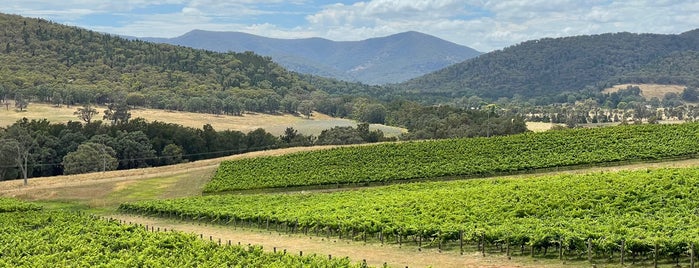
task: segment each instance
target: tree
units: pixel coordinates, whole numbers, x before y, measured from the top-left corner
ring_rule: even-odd
[[[75,115],[81,120],[89,124],[94,116],[98,114],[98,111],[89,104],[86,104],[82,106],[84,107],[79,107],[74,114]]]
[[[285,129],[285,133],[278,138],[288,146],[310,146],[314,143],[314,138],[312,135],[306,136],[302,134],[298,133],[298,131],[291,127]]]
[[[487,121],[485,122],[486,126],[486,137],[489,137],[491,132],[492,126],[490,119],[491,115],[495,116],[495,112],[497,108],[497,105],[495,104],[489,104],[485,106],[485,108],[487,112]]]
[[[63,101],[63,97],[59,91],[54,91],[51,98],[51,101],[53,105],[60,108],[64,100]]]
[[[104,111],[104,115],[103,119],[111,121],[112,125],[116,125],[120,123],[126,123],[130,119],[131,115],[128,104],[124,101],[119,101],[112,103],[108,104],[107,108],[108,109]]]
[[[19,110],[20,111],[22,111],[28,107],[28,100],[24,97],[22,93],[17,93],[15,96],[15,108]]]
[[[318,137],[316,143],[322,145],[336,145],[353,144],[357,144],[364,143],[364,140],[358,131],[352,127],[348,126],[344,127],[337,126],[330,129],[324,130],[321,133]]]
[[[695,102],[699,101],[699,90],[696,89],[698,88],[692,87],[686,87],[681,94],[682,101],[683,100],[689,102]]]
[[[28,185],[29,166],[29,162],[32,155],[32,150],[35,150],[37,146],[35,141],[26,127],[27,123],[28,123],[26,118],[21,120],[11,126],[6,130],[6,134],[0,142],[0,150],[5,156],[5,158],[12,158],[17,166],[24,181],[24,186]]]
[[[163,149],[161,153],[162,159],[163,164],[168,165],[176,164],[184,162],[183,158],[184,154],[184,150],[181,146],[174,144],[167,144]]]
[[[280,140],[288,144],[289,144],[299,135],[297,130],[296,130],[292,127],[287,127],[285,130],[284,134],[281,136],[280,135]]]
[[[282,99],[281,104],[282,108],[284,112],[292,114],[296,113],[300,104],[299,100],[297,98],[290,95],[287,95]]]
[[[5,145],[6,141],[2,138],[0,146],[0,181],[9,179],[13,179],[17,177],[17,173],[16,158],[16,151],[10,146],[5,149]]]
[[[228,114],[240,116],[242,114],[243,110],[243,104],[238,100],[232,97],[228,97],[224,100],[223,105],[223,110]]]
[[[129,132],[119,131],[115,140],[115,150],[119,159],[119,169],[128,169],[148,167],[149,166],[149,162],[155,159],[155,152],[153,149],[149,139],[144,132],[140,131]]]
[[[115,150],[108,146],[102,144],[91,142],[86,142],[78,146],[77,150],[67,154],[63,159],[64,174],[77,174],[102,171],[116,170],[118,163]]]
[[[252,151],[268,149],[277,147],[278,142],[279,142],[278,138],[262,129],[263,128],[259,128],[249,133],[246,136],[248,150],[252,150]]]
[[[312,112],[314,108],[314,104],[313,101],[309,100],[303,100],[305,101],[301,101],[298,107],[298,111],[303,115],[305,115],[308,120],[312,114]]]
[[[126,103],[134,108],[138,107],[139,106],[145,106],[146,104],[146,99],[145,95],[139,92],[132,92],[127,94],[126,99]]]
[[[386,112],[386,108],[381,104],[369,104],[363,107],[365,108],[361,111],[361,115],[360,120],[364,122],[371,123],[381,124],[385,123]]]

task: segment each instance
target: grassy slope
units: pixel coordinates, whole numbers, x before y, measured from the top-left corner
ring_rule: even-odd
[[[210,124],[217,130],[224,130],[228,129],[246,132],[252,131],[258,128],[262,128],[275,135],[282,135],[286,127],[292,127],[303,134],[312,134],[317,136],[323,130],[338,126],[356,126],[357,122],[353,120],[332,117],[315,112],[310,119],[288,114],[279,115],[261,114],[247,114],[240,116],[218,115],[149,109],[137,109],[131,111],[132,118],[141,117],[149,121],[161,121],[180,124],[189,127],[200,128],[205,124]],[[26,111],[18,112],[11,108],[7,111],[4,105],[0,105],[0,126],[4,127],[11,124],[24,117],[31,119],[46,119],[53,122],[79,121],[73,113],[77,107],[69,107],[63,106],[59,108],[49,104],[31,103]],[[401,128],[375,124],[371,128],[381,130],[388,136],[398,136],[406,130]],[[101,117],[104,106],[96,109],[101,113],[97,117]]]

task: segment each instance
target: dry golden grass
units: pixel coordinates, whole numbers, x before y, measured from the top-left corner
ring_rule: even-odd
[[[679,94],[687,87],[682,85],[671,85],[649,84],[621,84],[610,88],[604,89],[602,93],[612,93],[620,90],[625,89],[629,86],[638,86],[641,90],[641,94],[647,101],[655,97],[662,100],[666,93],[675,93]]]
[[[100,188],[99,185],[106,184],[113,185],[120,189],[115,183],[127,181],[134,181],[164,177],[175,176],[195,172],[216,170],[221,161],[236,159],[280,155],[304,151],[319,150],[333,148],[337,146],[315,146],[313,147],[299,147],[253,152],[213,159],[203,160],[175,165],[126,170],[122,170],[82,174],[35,178],[30,178],[28,186],[23,186],[22,180],[0,181],[0,195],[13,197],[20,196],[25,197],[31,200],[49,200],[53,199],[53,195],[43,196],[47,192],[36,193],[40,190],[46,189],[84,187],[88,185],[97,185],[93,188]],[[201,193],[201,189],[198,189],[199,193]]]
[[[557,125],[558,124],[539,122],[526,122],[526,126],[528,130],[535,132],[542,132],[550,130],[553,126]]]
[[[281,135],[287,127],[291,127],[306,135],[312,134],[317,136],[323,130],[338,126],[356,126],[357,122],[349,119],[335,118],[320,113],[314,112],[312,117],[308,119],[304,117],[287,114],[276,115],[264,114],[245,114],[241,116],[217,115],[176,111],[170,111],[151,109],[136,109],[131,111],[133,118],[141,117],[149,121],[158,121],[170,123],[176,123],[187,127],[200,128],[206,124],[210,124],[217,130],[234,130],[244,132],[252,131],[258,128],[262,128],[275,135]],[[8,110],[1,106],[0,113],[0,127],[10,125],[24,117],[31,119],[46,119],[52,122],[57,122],[79,121],[73,113],[77,110],[76,106],[69,107],[63,106],[59,108],[49,104],[37,103],[30,103],[26,111],[18,112],[11,108]],[[383,125],[372,124],[371,129],[381,129],[387,136],[396,137],[407,131],[405,129]],[[96,107],[100,114],[96,118],[100,120],[104,107]]]

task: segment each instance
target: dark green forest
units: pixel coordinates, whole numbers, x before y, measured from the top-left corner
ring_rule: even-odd
[[[419,78],[394,86],[394,90],[403,92],[411,98],[428,99],[435,102],[475,95],[485,99],[494,100],[519,96],[529,99],[534,99],[536,104],[565,103],[571,95],[578,99],[584,99],[599,92],[603,88],[621,83],[669,83],[696,86],[698,82],[699,69],[695,68],[698,63],[696,54],[699,49],[699,30],[675,35],[619,33],[544,39],[528,41],[500,50],[492,52]]]

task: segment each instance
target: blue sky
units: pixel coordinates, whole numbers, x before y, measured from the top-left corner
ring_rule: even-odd
[[[337,41],[358,40],[389,35],[406,31],[419,31],[486,52],[516,44],[523,41],[541,38],[612,32],[661,33],[679,33],[699,27],[699,1],[691,0],[453,0],[374,0],[352,1],[320,0],[153,0],[3,0],[0,12],[47,19],[60,23],[78,26],[102,32],[142,37],[175,37],[194,29],[218,31],[238,31],[270,37],[287,38],[321,37]]]

